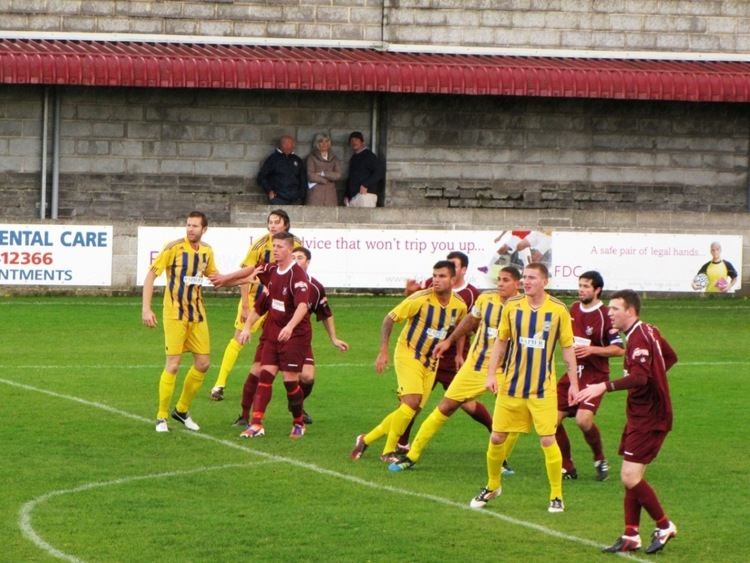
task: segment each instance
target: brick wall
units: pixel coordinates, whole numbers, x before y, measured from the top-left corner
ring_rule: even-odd
[[[263,1],[219,0],[190,1],[160,0],[127,1],[116,0],[0,0],[0,29],[79,32],[163,34],[384,41],[398,43],[468,45],[474,46],[556,48],[607,50],[638,50],[749,53],[750,49],[750,3],[743,0],[349,0],[270,0]]]

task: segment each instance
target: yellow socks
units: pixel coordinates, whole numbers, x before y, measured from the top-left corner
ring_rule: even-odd
[[[234,337],[229,342],[225,349],[216,382],[215,381],[214,387],[225,387],[229,375],[233,368],[244,345],[240,344]]]
[[[174,390],[176,377],[176,374],[171,374],[165,370],[161,373],[158,391],[159,396],[157,416],[157,419],[164,419],[168,418],[169,412],[169,407]]]
[[[185,378],[181,395],[176,406],[176,410],[180,412],[187,412],[194,397],[202,385],[205,377],[205,373],[199,371],[192,365]]]
[[[369,445],[383,436],[389,433],[390,426],[392,417],[395,411],[390,413],[375,427],[371,431],[365,435],[364,440],[365,444]]]
[[[506,439],[504,443],[506,449],[505,456],[506,460],[510,458],[513,450],[514,449],[519,437],[519,432],[514,432],[508,434]]]
[[[403,403],[392,413],[391,422],[383,452],[384,454],[392,452],[396,450],[397,444],[399,439],[406,429],[412,419],[416,415],[416,411],[407,405]]]
[[[507,438],[505,443],[496,445],[490,439],[486,455],[488,480],[487,488],[491,490],[496,490],[501,487],[501,480],[502,464],[506,457],[506,448]]]
[[[448,419],[438,408],[435,408],[421,425],[412,444],[411,448],[408,454],[409,459],[415,462],[419,460],[424,449],[433,437],[442,427]]]
[[[545,458],[545,464],[550,487],[550,500],[557,498],[563,499],[562,490],[562,454],[556,442],[547,447],[542,447]]]

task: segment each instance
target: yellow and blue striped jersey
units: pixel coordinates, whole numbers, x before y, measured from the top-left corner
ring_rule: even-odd
[[[564,348],[573,346],[573,334],[571,317],[565,304],[550,295],[545,295],[545,301],[537,308],[532,308],[525,296],[518,296],[506,301],[498,330],[498,338],[508,341],[504,370],[505,374],[503,393],[510,396],[522,398],[553,396],[556,391],[556,383],[554,363],[554,352],[557,342]]]
[[[194,250],[187,238],[183,238],[168,243],[151,264],[150,269],[159,277],[163,271],[167,277],[163,303],[163,318],[201,322],[206,320],[205,307],[202,296],[202,285],[204,277],[217,272],[212,248],[207,243],[200,242],[198,250]]]
[[[480,295],[477,299],[470,314],[480,322],[467,356],[467,362],[475,372],[486,372],[494,343],[497,337],[501,313],[503,309],[503,302],[498,292],[493,290]]]
[[[405,299],[388,313],[389,317],[395,322],[407,321],[398,339],[397,346],[405,346],[413,353],[413,357],[426,366],[430,366],[433,362],[431,355],[436,344],[440,341],[445,339],[449,333],[461,320],[467,314],[467,307],[462,299],[452,292],[447,306],[442,306],[432,288],[416,292]]]

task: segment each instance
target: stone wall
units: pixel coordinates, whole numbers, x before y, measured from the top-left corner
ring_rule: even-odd
[[[750,3],[742,0],[358,0],[209,0],[199,1],[151,0],[132,1],[110,0],[0,0],[0,29],[50,31],[282,38],[357,40],[414,44],[614,50],[634,50],[750,53]]]

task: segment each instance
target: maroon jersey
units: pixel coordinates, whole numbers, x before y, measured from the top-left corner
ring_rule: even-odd
[[[466,304],[468,313],[471,311],[476,300],[481,293],[476,287],[469,283],[465,283],[461,288],[453,288],[453,292],[461,298]],[[455,358],[457,353],[456,345],[454,342],[440,359],[439,370],[444,371],[456,372]],[[432,277],[420,284],[425,288],[432,287]],[[470,338],[469,334],[466,338]],[[450,330],[452,331],[455,327]]]
[[[628,389],[626,413],[627,417],[626,431],[670,431],[672,426],[672,408],[666,372],[678,360],[675,352],[654,326],[639,321],[626,333],[627,345],[624,360],[624,377],[609,384],[615,389]]]
[[[263,330],[263,338],[271,338],[275,340],[280,332],[289,322],[292,318],[298,305],[303,302],[309,307],[312,294],[308,277],[304,270],[297,263],[293,262],[286,270],[280,270],[277,264],[266,264],[262,272],[257,275],[258,279],[267,289],[267,297],[256,300],[256,311],[260,313],[267,309],[268,315]],[[311,329],[308,314],[293,330],[292,338],[311,338]]]
[[[309,279],[311,291],[311,297],[309,301],[311,315],[314,311],[317,321],[322,321],[329,318],[333,315],[328,302],[324,286],[316,279],[310,276]]]
[[[608,308],[601,302],[587,310],[580,302],[576,302],[571,306],[570,311],[573,327],[573,333],[578,343],[582,339],[587,340],[591,346],[604,347],[614,344],[623,347],[623,342],[618,331],[612,327],[608,314]],[[591,355],[585,358],[577,358],[579,381],[585,384],[607,381],[609,377],[609,358],[597,355]]]

